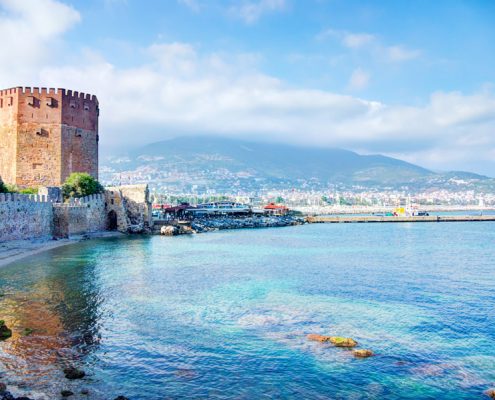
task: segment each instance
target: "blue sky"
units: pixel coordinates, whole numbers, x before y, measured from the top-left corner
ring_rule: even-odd
[[[0,0],[0,36],[13,38],[0,44],[2,51],[15,55],[0,67],[0,83],[2,87],[23,85],[68,87],[97,94],[101,103],[101,143],[105,152],[180,135],[212,134],[324,147],[342,147],[365,153],[380,153],[398,157],[434,169],[467,169],[495,176],[495,1],[445,1],[243,0],[168,0],[164,1],[102,0],[68,1],[46,0]]]
[[[127,57],[124,46],[147,47],[150,43],[167,42],[183,42],[195,44],[199,52],[251,53],[257,56],[260,69],[295,86],[352,93],[348,85],[349,78],[354,70],[360,68],[369,75],[369,82],[359,90],[362,96],[389,102],[424,102],[433,91],[474,91],[484,84],[495,81],[495,2],[491,0],[479,1],[360,1],[336,0],[274,1],[274,6],[254,15],[250,20],[235,13],[232,8],[243,1],[131,1],[110,0],[105,2],[93,1],[72,2],[91,23],[81,24],[68,35],[73,43],[99,49],[113,62],[119,65],[139,65],[140,58]],[[378,49],[397,48],[407,52],[404,60],[392,61]],[[368,42],[356,43],[351,47],[342,39],[346,35],[368,35]]]

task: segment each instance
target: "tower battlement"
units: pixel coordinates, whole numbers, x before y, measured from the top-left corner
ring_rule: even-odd
[[[31,95],[48,96],[46,95],[60,96],[80,99],[94,102],[98,105],[98,100],[96,96],[91,94],[60,88],[33,87],[23,87],[19,86],[21,87],[16,87],[0,90],[0,97],[6,96],[10,96],[15,94],[20,95]]]
[[[74,172],[87,172],[97,178],[98,168],[98,131],[99,103],[96,95],[60,88],[32,87],[17,87],[0,90],[0,176],[5,182],[22,186],[60,186],[67,176]]]

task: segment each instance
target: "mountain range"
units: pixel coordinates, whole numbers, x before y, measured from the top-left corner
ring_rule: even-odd
[[[397,159],[381,155],[362,155],[348,150],[323,148],[299,147],[286,144],[254,142],[242,140],[200,136],[202,137],[182,137],[153,143],[121,155],[109,157],[102,161],[101,180],[105,183],[149,183],[156,188],[173,192],[182,192],[214,190],[218,192],[253,191],[264,189],[284,189],[319,190],[327,188],[363,188],[421,190],[436,188],[440,189],[463,190],[471,189],[483,191],[495,189],[495,180],[478,174],[463,171],[437,172]]]

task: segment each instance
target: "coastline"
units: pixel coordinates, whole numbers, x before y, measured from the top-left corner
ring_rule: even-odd
[[[54,240],[52,239],[33,239],[19,240],[0,242],[0,268],[4,267],[12,263],[28,257],[61,247],[80,242],[85,240],[92,239],[110,237],[119,237],[125,234],[118,232],[97,232],[80,237]]]

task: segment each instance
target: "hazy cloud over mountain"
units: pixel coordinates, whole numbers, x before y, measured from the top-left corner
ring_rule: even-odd
[[[464,169],[495,175],[495,96],[492,81],[482,80],[468,88],[461,84],[454,89],[432,83],[428,95],[404,96],[404,101],[387,101],[380,89],[388,84],[376,63],[384,63],[384,68],[390,68],[390,81],[401,67],[410,78],[411,91],[415,90],[415,73],[406,64],[415,62],[442,63],[442,55],[427,54],[414,43],[410,45],[388,40],[382,34],[344,29],[315,38],[324,30],[313,27],[306,37],[316,46],[339,46],[328,58],[321,72],[321,85],[316,76],[312,82],[297,78],[298,70],[283,71],[284,62],[274,63],[269,48],[249,39],[259,29],[267,30],[262,18],[288,18],[296,6],[295,2],[269,1],[231,3],[223,9],[205,10],[201,2],[182,1],[170,6],[172,12],[185,21],[189,18],[216,18],[226,24],[248,24],[242,28],[246,38],[212,40],[206,37],[201,41],[184,33],[181,41],[165,27],[155,32],[152,24],[135,38],[110,25],[106,31],[93,19],[97,3],[84,7],[76,1],[72,6],[52,0],[17,2],[10,0],[0,0],[0,35],[14,37],[16,41],[2,41],[1,50],[16,55],[0,65],[0,86],[28,85],[66,87],[97,94],[101,103],[101,143],[106,148],[137,145],[179,135],[215,134],[233,137],[245,137],[307,145],[336,146],[366,152],[377,152],[394,156],[431,168]],[[333,73],[331,58],[335,55],[356,60],[346,69],[334,60],[335,74],[343,74],[342,82],[330,87],[324,76]],[[123,18],[132,12],[130,1],[113,3],[116,19]],[[240,4],[236,17],[231,15],[233,4]],[[305,45],[296,40],[293,46],[308,50]]]

